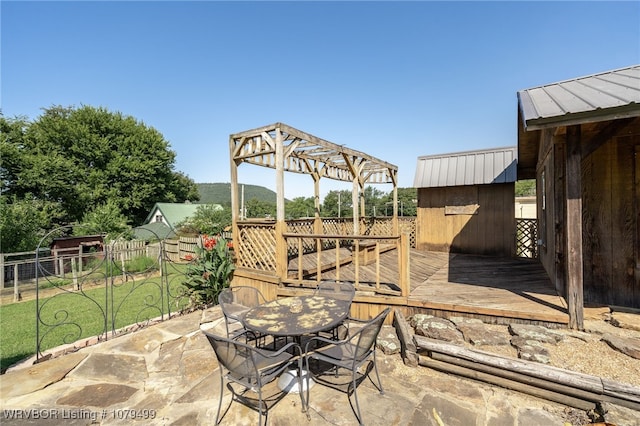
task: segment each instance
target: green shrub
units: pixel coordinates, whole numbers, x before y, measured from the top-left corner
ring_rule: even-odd
[[[221,237],[211,237],[203,235],[196,250],[196,256],[188,267],[186,273],[187,278],[184,284],[190,297],[191,302],[194,307],[204,306],[217,302],[218,294],[226,287],[228,287],[235,268],[230,249],[232,244]]]

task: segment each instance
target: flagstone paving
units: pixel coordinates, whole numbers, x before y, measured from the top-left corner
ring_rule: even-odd
[[[210,329],[223,332],[223,320],[218,306],[207,310],[191,313],[86,348],[33,365],[12,369],[0,377],[0,421],[1,425],[83,425],[96,424],[209,425],[215,420],[220,388],[220,377],[215,356],[201,329]],[[368,379],[357,388],[365,425],[544,425],[585,424],[588,420],[585,413],[564,406],[500,388],[434,371],[425,367],[405,366],[399,353],[388,354],[378,351],[378,364],[385,392],[382,396]],[[350,425],[358,423],[345,393],[347,380],[340,376],[336,381],[337,389],[317,384],[311,388],[310,419],[302,412],[299,394],[281,394],[274,381],[266,388],[272,405],[268,415],[269,425]],[[225,389],[223,408],[229,407],[221,423],[230,425],[257,424],[258,413],[235,401],[230,405],[230,393]],[[617,411],[617,416],[632,426],[637,412]]]

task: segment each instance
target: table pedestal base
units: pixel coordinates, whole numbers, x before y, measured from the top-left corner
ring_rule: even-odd
[[[279,389],[286,392],[291,393],[298,393],[300,392],[298,380],[298,369],[290,370],[283,373],[278,380],[277,384]],[[309,374],[306,370],[302,370],[302,381],[303,391],[306,391],[307,381],[306,383],[307,375]],[[312,377],[309,382],[309,388],[313,387],[315,383]]]

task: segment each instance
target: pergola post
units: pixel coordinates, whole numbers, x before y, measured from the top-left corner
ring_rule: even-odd
[[[354,177],[353,185],[352,190],[352,201],[353,223],[354,235],[359,235],[360,231],[359,230],[359,225],[360,221],[358,196],[359,186],[357,181],[357,177]]]
[[[232,240],[235,244],[239,244],[238,225],[239,214],[238,191],[238,164],[236,159],[237,153],[234,138],[230,136],[229,140],[230,154],[230,174],[231,180],[230,184],[231,200],[232,231]]]
[[[393,191],[393,211],[392,226],[395,236],[399,234],[398,208],[398,202],[397,185],[394,184]]]
[[[276,244],[276,274],[281,277],[286,276],[287,268],[287,255],[286,242],[283,235],[286,231],[284,197],[284,150],[282,134],[280,127],[276,127],[275,148],[276,185],[276,195],[277,199],[276,216],[275,236]]]
[[[319,234],[323,233],[322,221],[320,213],[320,186],[319,188],[320,177],[316,170],[311,175],[313,179],[314,183],[314,233]]]

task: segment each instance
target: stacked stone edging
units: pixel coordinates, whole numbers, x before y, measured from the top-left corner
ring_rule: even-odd
[[[408,365],[413,365],[416,358],[419,365],[509,388],[570,406],[590,411],[603,402],[607,402],[640,411],[640,390],[630,385],[551,366],[528,360],[507,358],[486,352],[473,350],[432,338],[418,335],[413,332],[413,328],[396,309],[394,322],[401,342],[403,360]],[[526,326],[518,325],[510,329],[511,333],[518,337],[517,341],[528,341],[527,337],[533,337],[529,333],[540,333],[539,326]],[[559,333],[546,333],[544,338],[556,343],[563,338]],[[438,335],[444,327],[436,326]],[[448,332],[447,336],[454,336]]]

